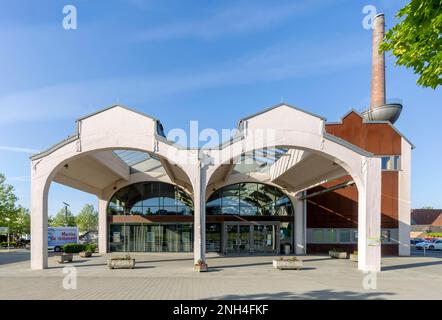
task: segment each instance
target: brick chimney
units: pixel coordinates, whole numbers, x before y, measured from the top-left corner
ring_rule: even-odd
[[[384,20],[384,15],[385,14],[381,13],[376,15],[373,19],[372,50],[372,68],[371,89],[371,93],[370,108],[379,106],[384,105],[386,101],[385,98],[386,94],[385,83],[385,57],[384,53],[379,53],[379,47],[383,40],[384,36],[385,29]]]

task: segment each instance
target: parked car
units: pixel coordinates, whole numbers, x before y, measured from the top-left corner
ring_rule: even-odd
[[[430,243],[429,244],[428,248],[431,250],[442,250],[442,240],[440,239],[438,239]]]
[[[421,242],[423,242],[426,240],[422,238],[414,238],[410,240],[410,244],[413,245],[415,245]]]
[[[415,246],[417,250],[428,249],[428,246],[427,246],[430,242],[430,241],[423,239],[422,241],[417,243]]]
[[[429,250],[442,250],[442,240],[440,239],[436,239],[430,242],[428,241],[421,242],[415,245],[418,250],[426,249]]]

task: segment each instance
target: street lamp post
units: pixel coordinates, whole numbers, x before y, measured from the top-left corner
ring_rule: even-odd
[[[68,207],[70,207],[70,205],[68,203],[64,202],[63,203],[65,206],[65,227],[69,226],[68,225]]]

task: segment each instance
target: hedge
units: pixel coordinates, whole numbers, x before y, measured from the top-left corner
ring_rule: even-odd
[[[85,245],[81,244],[65,244],[63,247],[63,251],[66,253],[78,253],[84,251],[85,251]]]
[[[86,251],[94,253],[96,249],[96,245],[94,244],[85,244],[85,251]]]
[[[442,239],[442,233],[427,233],[426,236],[429,237],[434,237],[438,238],[441,237]]]
[[[8,242],[6,241],[2,242],[0,244],[1,247],[6,247],[8,246]],[[17,243],[15,242],[9,242],[9,246],[12,247],[17,247]]]
[[[78,253],[84,251],[93,252],[91,253],[95,252],[96,248],[96,245],[94,244],[67,244],[63,246],[63,251],[66,253]]]

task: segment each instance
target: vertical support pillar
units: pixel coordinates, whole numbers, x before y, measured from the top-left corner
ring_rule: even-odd
[[[399,246],[399,256],[410,256],[411,253],[410,242],[411,208],[411,145],[402,137],[401,150],[401,167],[398,174],[399,176],[398,212],[399,224],[398,228]]]
[[[107,210],[107,201],[103,200],[101,196],[98,199],[98,241],[99,253],[103,254],[107,253],[108,247],[108,233]]]
[[[294,250],[295,254],[300,254],[298,255],[306,254],[306,242],[305,244],[306,225],[304,207],[304,200],[299,199],[302,195],[302,193],[299,193],[294,197],[292,199],[294,207],[294,213],[295,217],[294,222]]]
[[[381,160],[378,158],[366,158],[365,162],[362,169],[361,182],[358,186],[358,269],[363,271],[380,272],[381,254],[381,245],[380,241],[381,221]]]
[[[194,263],[197,263],[199,259],[205,263],[206,257],[205,258],[206,249],[206,205],[205,201],[206,197],[206,185],[207,165],[206,160],[203,156],[203,159],[198,160],[197,173],[195,178],[194,187]]]
[[[37,170],[34,166],[31,170],[31,270],[37,270],[46,269],[48,266],[48,207],[47,209],[48,201],[48,192],[49,186],[46,185],[47,177],[38,177],[36,171]]]

